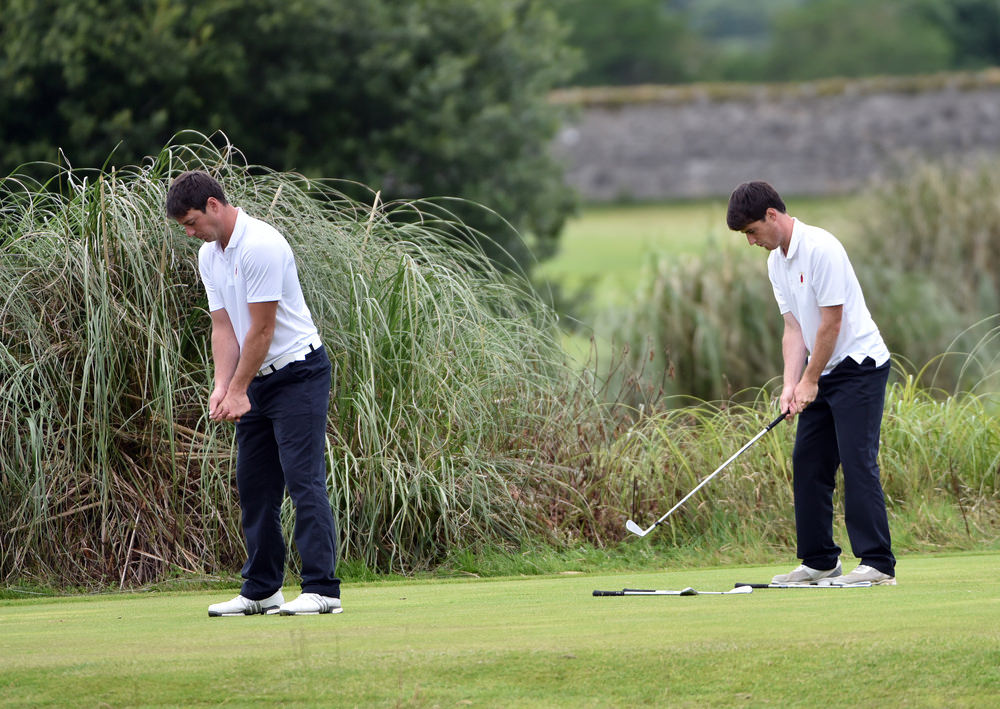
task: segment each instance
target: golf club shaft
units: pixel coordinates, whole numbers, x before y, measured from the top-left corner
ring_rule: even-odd
[[[692,490],[686,495],[665,514],[654,523],[654,527],[660,524],[664,521],[675,511],[680,507],[693,495],[723,470],[734,460],[755,443],[755,442],[779,423],[786,418],[788,412],[784,412],[775,419],[764,429],[757,434],[721,465],[711,474],[704,479]]]
[[[594,590],[592,596],[667,596],[722,595],[740,595],[752,592],[752,589],[748,587],[737,587],[729,591],[698,591],[693,588],[689,587],[682,590],[653,590],[624,588],[626,589],[612,591]]]
[[[851,584],[839,585],[826,585],[822,586],[815,584],[793,584],[783,583],[779,584],[771,583],[735,583],[734,587],[748,586],[755,589],[796,589],[800,588],[811,589],[825,589],[858,588],[870,587],[871,583],[866,581]]]

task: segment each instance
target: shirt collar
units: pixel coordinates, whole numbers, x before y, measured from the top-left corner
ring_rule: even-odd
[[[797,219],[793,217],[793,228],[787,252],[784,256],[786,260],[791,260],[795,255],[802,237],[802,223]]]
[[[220,252],[225,253],[235,249],[240,243],[245,233],[248,221],[248,218],[242,208],[237,208],[237,216],[233,231],[230,237],[229,243],[224,250],[222,247],[220,242],[219,247]]]

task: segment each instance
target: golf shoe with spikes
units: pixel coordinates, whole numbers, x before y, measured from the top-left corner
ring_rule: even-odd
[[[801,565],[789,573],[776,575],[772,579],[772,584],[814,584],[823,579],[840,577],[842,573],[842,567],[839,559],[834,569],[824,570],[820,570],[814,569],[805,565]]]
[[[208,617],[220,617],[265,614],[276,612],[279,607],[284,603],[283,593],[279,590],[267,598],[259,600],[253,600],[239,595],[229,601],[210,605],[208,609]]]
[[[324,596],[314,593],[302,593],[299,597],[280,606],[277,612],[281,615],[309,615],[333,613],[342,613],[342,608],[340,598]]]

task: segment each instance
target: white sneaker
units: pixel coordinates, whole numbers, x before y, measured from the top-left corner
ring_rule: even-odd
[[[819,570],[803,565],[799,566],[791,572],[786,574],[781,574],[774,576],[771,583],[776,584],[814,584],[821,579],[840,577],[842,573],[842,567],[839,559],[834,569],[826,570]]]
[[[823,582],[823,585],[830,585],[835,586],[848,585],[856,583],[868,582],[872,585],[897,585],[895,577],[883,573],[872,567],[862,564],[848,574],[836,578],[832,578]]]
[[[239,594],[229,601],[210,605],[208,609],[208,617],[219,617],[263,614],[277,610],[284,601],[282,593],[280,589],[267,598],[260,600],[251,600]]]
[[[324,596],[314,593],[303,593],[295,599],[281,605],[277,611],[282,615],[308,615],[334,613],[342,613],[342,608],[340,598]]]

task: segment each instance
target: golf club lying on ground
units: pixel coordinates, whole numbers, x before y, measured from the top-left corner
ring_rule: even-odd
[[[665,514],[650,527],[643,529],[630,519],[626,523],[627,530],[641,537],[645,536],[664,521],[676,510],[680,507],[693,495],[766,433],[787,417],[788,411],[782,413],[765,428],[756,435],[712,473],[703,480]]]
[[[744,586],[738,586],[729,591],[698,591],[691,587],[688,587],[681,590],[655,590],[633,589],[626,588],[620,591],[605,591],[593,590],[593,596],[655,596],[672,595],[681,596],[746,594],[751,593],[753,589],[748,585]]]
[[[759,589],[778,589],[817,588],[823,589],[836,588],[866,588],[872,585],[870,581],[861,581],[855,583],[835,585],[835,584],[820,585],[816,584],[805,584],[783,583],[778,584],[772,583],[760,583],[756,584],[744,583],[735,583],[734,588],[748,587]]]

